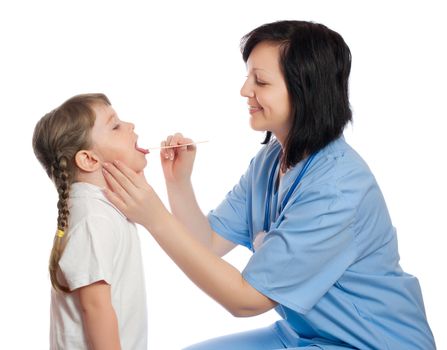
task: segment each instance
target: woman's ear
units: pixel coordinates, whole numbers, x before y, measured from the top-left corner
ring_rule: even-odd
[[[92,151],[86,150],[81,150],[76,153],[75,158],[75,162],[77,167],[81,170],[87,172],[93,172],[97,170],[101,165],[99,157]]]

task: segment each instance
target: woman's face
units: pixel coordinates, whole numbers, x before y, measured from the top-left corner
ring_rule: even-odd
[[[93,143],[92,150],[100,157],[102,162],[113,162],[113,160],[117,160],[121,161],[135,171],[139,172],[143,170],[147,163],[144,152],[137,145],[138,136],[134,133],[134,125],[120,120],[112,107],[102,104],[98,104],[93,107],[96,115],[95,122],[91,132],[91,136]]]
[[[241,89],[241,95],[248,99],[250,117],[250,125],[254,130],[263,131],[271,131],[282,144],[288,133],[291,124],[289,95],[280,65],[280,49],[278,44],[267,42],[261,42],[254,47],[247,61],[247,78]]]

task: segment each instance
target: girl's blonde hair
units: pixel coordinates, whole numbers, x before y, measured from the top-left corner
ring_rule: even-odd
[[[103,94],[82,94],[71,98],[41,118],[35,127],[32,142],[35,155],[55,185],[59,196],[57,205],[58,209],[57,228],[49,261],[49,272],[52,286],[58,291],[69,292],[68,287],[61,284],[57,279],[58,265],[63,250],[61,246],[62,235],[59,231],[67,232],[68,226],[68,220],[69,216],[68,201],[71,184],[75,181],[77,170],[75,159],[77,152],[84,149],[91,149],[91,140],[90,136],[96,117],[93,106],[99,104],[111,105],[109,99]]]

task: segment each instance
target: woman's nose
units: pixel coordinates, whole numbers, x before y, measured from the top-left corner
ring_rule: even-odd
[[[241,96],[244,97],[250,98],[254,97],[254,93],[250,83],[249,84],[249,80],[247,79],[242,86],[240,92]]]

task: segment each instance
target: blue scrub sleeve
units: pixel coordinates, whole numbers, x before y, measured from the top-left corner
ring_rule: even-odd
[[[243,273],[244,278],[255,288],[265,295],[281,304],[302,314],[308,312],[341,276],[355,259],[357,255],[353,226],[355,213],[355,209],[333,185],[320,185],[300,191],[294,202],[287,205],[282,216],[272,226],[271,230],[267,234],[262,245],[252,256]]]
[[[252,174],[253,158],[245,174],[240,179],[239,183],[229,192],[219,206],[208,214],[208,220],[213,230],[226,239],[233,242],[244,246],[250,249],[251,247],[251,243],[249,230],[248,209],[249,205],[248,201],[251,201],[251,197],[249,184]]]
[[[67,243],[63,251],[59,264],[61,270],[68,284],[70,290],[74,290],[81,287],[103,280],[110,284],[113,270],[113,263],[115,254],[118,244],[118,240],[115,233],[116,229],[111,220],[105,217],[97,216],[92,216],[84,219],[69,231]]]

